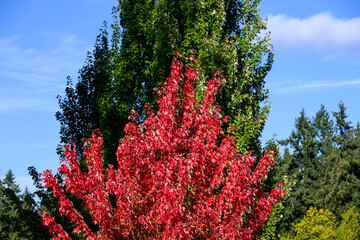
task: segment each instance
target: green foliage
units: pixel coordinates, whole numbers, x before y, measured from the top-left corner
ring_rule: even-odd
[[[277,156],[276,160],[274,170],[269,173],[268,178],[266,182],[270,187],[275,186],[280,178],[282,183],[284,191],[287,195],[278,202],[274,206],[267,222],[265,226],[262,230],[261,237],[260,239],[265,240],[275,240],[279,239],[280,234],[279,233],[279,226],[283,221],[285,209],[284,203],[288,197],[288,192],[292,192],[292,189],[295,184],[296,183],[294,179],[288,179],[288,175],[283,175],[280,166],[282,166],[276,162],[280,159]],[[270,140],[270,146],[275,143],[273,140]],[[278,149],[279,146],[273,146],[277,148],[271,148],[274,149]]]
[[[86,61],[82,69],[79,70],[79,75],[77,84],[74,86],[70,77],[68,77],[67,84],[64,97],[58,96],[60,109],[62,109],[56,113],[56,118],[60,123],[61,144],[67,143],[68,140],[72,140],[80,154],[82,153],[81,140],[85,137],[89,137],[93,129],[100,127],[100,115],[99,102],[105,91],[105,88],[110,79],[108,66],[109,58],[109,52],[108,41],[105,22],[104,28],[99,35],[98,35],[93,53],[88,53]],[[63,152],[59,146],[58,153]]]
[[[266,22],[260,16],[260,0],[202,0],[198,1],[118,0],[118,7],[113,10],[114,20],[110,32],[105,23],[97,39],[94,50],[88,55],[83,68],[79,70],[78,82],[74,84],[69,77],[64,97],[59,96],[59,110],[55,115],[60,124],[61,146],[68,140],[73,141],[80,157],[82,170],[86,170],[86,164],[82,157],[81,140],[90,136],[93,129],[99,128],[104,136],[104,162],[118,167],[115,155],[119,140],[124,136],[123,130],[132,109],[139,113],[137,121],[143,122],[145,103],[156,106],[159,90],[164,80],[169,74],[174,50],[179,50],[185,56],[185,64],[193,64],[190,54],[195,52],[198,57],[196,64],[199,70],[199,79],[196,83],[197,100],[201,101],[205,91],[205,86],[216,68],[221,68],[227,80],[218,95],[216,104],[221,105],[223,114],[230,117],[229,122],[224,127],[237,141],[239,152],[244,153],[251,149],[260,157],[261,147],[259,139],[269,112],[268,96],[265,87],[265,78],[272,65],[274,55],[271,48],[269,35],[266,31]],[[47,199],[47,193],[43,191],[42,196]],[[236,128],[228,129],[232,125],[236,125]]]
[[[280,142],[284,145],[289,145],[293,150],[292,154],[286,147],[283,157],[279,162],[283,172],[283,174],[288,176],[295,181],[295,185],[284,203],[285,207],[284,217],[281,222],[281,232],[289,228],[290,223],[301,217],[313,200],[312,192],[314,192],[316,188],[316,179],[318,179],[317,171],[313,171],[318,168],[317,155],[317,151],[315,139],[316,133],[314,128],[311,123],[311,121],[305,114],[304,110],[302,110],[299,118],[296,119],[295,124],[295,130],[293,130],[289,138]]]
[[[284,207],[281,201],[279,202],[273,206],[272,212],[270,214],[269,218],[266,223],[263,229],[263,231],[261,235],[261,239],[264,240],[269,240],[278,239],[277,232],[277,225],[281,219],[282,217],[282,213],[284,209]]]
[[[351,126],[351,122],[347,121],[346,109],[343,103],[339,103],[339,111],[333,113],[335,120],[335,134],[333,137],[333,144],[334,146],[329,154],[325,156],[324,161],[326,164],[326,176],[321,182],[322,196],[318,196],[321,202],[318,203],[319,207],[325,207],[331,210],[338,217],[352,206],[360,206],[360,155],[360,144],[359,125],[355,129]]]
[[[50,235],[45,230],[42,226],[41,219],[38,213],[37,205],[31,193],[26,189],[22,195],[18,185],[15,183],[15,178],[11,170],[9,170],[4,179],[0,181],[0,239],[49,239]]]
[[[346,213],[342,214],[342,218],[341,223],[337,222],[336,218],[334,214],[328,210],[319,209],[319,210],[315,207],[310,207],[306,214],[303,218],[299,223],[295,224],[295,235],[287,234],[279,239],[284,240],[304,240],[319,239],[354,240],[359,239],[360,235],[360,222],[359,213],[354,212],[355,207],[350,208]]]
[[[232,0],[168,1],[149,0],[145,1],[119,0],[119,4],[113,13],[112,36],[108,36],[106,23],[97,39],[94,51],[90,53],[84,66],[79,72],[78,82],[74,87],[70,78],[64,96],[59,98],[60,111],[55,114],[61,125],[60,133],[63,144],[66,139],[74,141],[80,156],[82,151],[79,143],[95,128],[101,129],[104,137],[104,162],[116,165],[115,153],[118,141],[124,134],[122,130],[128,121],[128,117],[132,109],[140,113],[139,121],[143,119],[144,106],[146,101],[155,106],[158,97],[154,92],[168,75],[174,50],[180,50],[186,56],[195,51],[198,56],[199,80],[196,84],[199,101],[203,95],[205,87],[215,68],[221,68],[228,80],[217,98],[217,104],[222,106],[224,114],[231,117],[228,126],[235,124],[237,126],[232,133],[237,139],[241,153],[251,149],[260,155],[260,146],[259,139],[270,109],[266,104],[267,92],[264,87],[266,75],[271,68],[273,57],[269,35],[259,34],[266,29],[266,22],[260,18],[260,0],[250,0],[238,1]],[[193,63],[188,56],[184,63]]]
[[[359,173],[360,169],[360,148],[359,127],[354,129],[347,120],[346,109],[343,103],[339,103],[339,112],[333,112],[333,120],[323,105],[312,120],[305,115],[304,109],[301,113],[300,117],[296,119],[295,128],[289,138],[280,142],[286,146],[283,156],[279,160],[278,167],[275,167],[277,174],[276,179],[280,179],[280,175],[287,175],[290,179],[294,179],[296,183],[293,190],[284,202],[284,218],[278,223],[281,235],[286,231],[293,231],[293,227],[290,223],[297,224],[303,216],[306,210],[311,206],[330,210],[338,220],[344,212],[352,206],[360,207],[360,177]]]
[[[5,177],[5,179],[0,182],[0,237],[3,239],[10,238],[10,235],[16,235],[18,229],[16,225],[18,219],[20,215],[18,207],[20,199],[16,196],[20,193],[19,187],[15,184],[14,179],[15,181],[14,175],[9,170]]]
[[[346,240],[355,239],[359,239],[360,237],[360,214],[357,212],[355,212],[355,207],[351,207],[349,210],[341,215],[342,219],[342,220],[336,231],[339,238],[340,239],[348,239]]]

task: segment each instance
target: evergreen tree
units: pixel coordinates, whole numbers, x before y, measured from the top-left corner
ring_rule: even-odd
[[[318,154],[322,155],[320,156],[325,156],[329,154],[329,152],[333,149],[334,145],[333,141],[334,131],[334,124],[329,113],[325,108],[323,104],[320,109],[316,114],[312,121],[312,124],[315,129],[316,133],[316,138],[318,150]]]
[[[347,119],[346,108],[343,103],[339,103],[339,112],[334,112],[336,135],[334,137],[334,142],[335,146],[326,158],[329,170],[326,179],[326,183],[322,186],[324,190],[324,206],[333,212],[338,217],[348,209],[349,207],[354,206],[360,207],[360,173],[359,175],[360,167],[360,150],[359,123],[354,130],[350,123]]]
[[[0,239],[8,239],[15,238],[18,234],[18,221],[20,214],[19,210],[20,200],[18,197],[18,195],[20,192],[19,186],[15,184],[15,177],[10,169],[5,176],[4,180],[0,181]]]
[[[318,152],[318,159],[317,159],[319,166],[315,171],[318,171],[318,175],[320,176],[317,180],[318,188],[314,195],[314,203],[317,207],[326,209],[326,205],[324,201],[324,197],[326,194],[326,188],[323,187],[328,184],[328,180],[333,166],[327,159],[327,156],[333,151],[334,145],[334,139],[335,133],[333,119],[332,121],[330,114],[322,104],[320,110],[318,111],[313,119],[313,125],[316,130],[316,137]]]
[[[10,169],[4,179],[0,181],[0,239],[48,239],[50,236],[45,230],[42,225],[40,215],[39,217],[37,206],[32,194],[26,189],[22,195],[18,185],[15,181],[15,177]]]
[[[290,223],[297,224],[310,206],[314,206],[318,208],[329,209],[339,219],[346,210],[353,206],[360,207],[360,177],[359,172],[360,168],[360,160],[359,156],[360,152],[360,130],[359,123],[355,129],[347,119],[346,108],[343,103],[340,103],[338,112],[333,112],[333,120],[323,105],[312,120],[306,117],[304,111],[302,111],[300,117],[296,119],[295,129],[287,139],[280,142],[291,149],[285,148],[284,153],[274,171],[278,171],[275,179],[280,180],[279,174],[289,176],[289,178],[297,180],[295,186],[284,203],[285,208],[284,213],[284,217],[280,222],[280,234],[290,230]]]
[[[315,129],[310,119],[305,115],[305,111],[303,109],[295,122],[295,130],[292,131],[289,138],[282,141],[280,143],[291,148],[292,152],[286,147],[283,158],[279,163],[284,172],[284,174],[289,176],[295,183],[293,189],[287,198],[284,203],[285,208],[284,213],[284,217],[280,222],[280,231],[282,233],[290,228],[290,224],[301,218],[308,208],[314,201],[314,194],[318,188],[317,183],[319,177],[316,171],[319,167],[318,157],[317,159],[318,152]]]

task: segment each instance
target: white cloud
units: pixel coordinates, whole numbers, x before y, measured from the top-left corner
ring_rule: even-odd
[[[268,28],[271,32],[272,42],[276,48],[289,47],[310,47],[320,49],[345,49],[360,52],[360,17],[348,19],[343,19],[337,18],[328,13],[320,13],[304,19],[295,18],[281,14],[269,16]]]
[[[274,85],[269,84],[269,88],[271,93],[274,94],[289,94],[304,90],[319,89],[331,88],[336,87],[337,87],[360,86],[360,79],[355,79],[357,80],[343,81],[322,81],[310,83],[301,84],[293,85],[289,85],[288,86],[289,82],[280,83],[272,84]]]

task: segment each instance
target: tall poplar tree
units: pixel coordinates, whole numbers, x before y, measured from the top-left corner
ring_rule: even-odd
[[[59,100],[60,108],[57,117],[61,124],[61,134],[63,139],[75,140],[76,144],[94,128],[100,128],[103,133],[105,162],[116,165],[115,152],[118,141],[124,134],[122,130],[128,121],[128,116],[133,108],[140,114],[138,120],[142,119],[145,102],[155,105],[158,96],[154,93],[160,86],[169,73],[174,50],[180,50],[187,63],[192,63],[190,55],[195,52],[198,58],[197,63],[200,75],[196,87],[199,94],[198,99],[201,100],[205,87],[215,68],[221,68],[227,80],[217,99],[217,104],[221,105],[223,114],[230,116],[229,126],[236,125],[233,133],[237,140],[240,153],[251,149],[260,152],[259,138],[267,118],[269,109],[266,103],[267,91],[264,86],[266,76],[271,68],[273,57],[269,35],[259,34],[266,29],[266,22],[260,16],[260,0],[245,0],[241,1],[229,0],[172,1],[146,0],[119,0],[118,6],[115,10],[111,38],[103,31],[97,41],[94,52],[90,54],[84,68],[80,70],[79,82],[74,86],[69,83],[65,96]],[[80,91],[82,87],[87,91]],[[80,101],[83,97],[87,101]]]
[[[125,86],[130,84],[130,88],[134,90],[134,94],[129,96],[132,100],[132,106],[140,113],[145,102],[155,103],[157,95],[153,95],[154,87],[158,87],[169,73],[169,69],[174,50],[181,50],[186,59],[192,52],[196,52],[198,56],[197,64],[199,68],[200,78],[197,83],[197,89],[200,93],[199,99],[215,68],[221,68],[227,81],[217,100],[221,106],[224,114],[231,117],[229,125],[237,125],[235,133],[240,151],[253,150],[259,150],[259,140],[268,112],[268,106],[263,106],[267,96],[264,79],[271,67],[273,59],[269,35],[260,36],[260,32],[266,29],[266,22],[260,18],[260,1],[249,0],[241,1],[228,0],[172,1],[168,0],[162,1],[155,0],[145,1],[119,0],[119,6],[121,33],[121,45],[119,54],[115,59],[116,66],[115,70],[114,87],[115,95],[121,97]]]
[[[68,77],[64,96],[58,96],[60,110],[56,114],[56,118],[60,123],[61,144],[65,144],[70,140],[74,142],[77,150],[81,155],[82,151],[82,139],[91,135],[93,129],[100,128],[100,115],[99,102],[105,90],[105,86],[110,80],[109,58],[110,54],[108,43],[108,34],[106,30],[107,27],[105,22],[100,34],[97,37],[93,52],[88,52],[85,64],[79,71],[78,82],[74,86],[72,79]],[[61,148],[60,146],[57,153],[61,154]]]

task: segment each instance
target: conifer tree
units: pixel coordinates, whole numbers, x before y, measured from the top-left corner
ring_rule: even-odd
[[[48,239],[50,236],[45,230],[42,225],[41,220],[38,214],[38,208],[33,196],[26,188],[23,194],[20,189],[11,170],[9,170],[3,180],[0,180],[0,239],[40,239]]]
[[[347,119],[346,108],[343,103],[340,103],[338,112],[333,112],[332,117],[323,105],[311,121],[305,115],[304,111],[302,111],[300,117],[296,119],[295,129],[291,134],[289,138],[280,142],[291,149],[286,148],[276,168],[278,179],[280,174],[296,180],[296,184],[284,203],[285,209],[284,216],[279,225],[281,227],[280,234],[290,230],[290,223],[296,224],[311,206],[330,210],[339,219],[346,210],[353,206],[360,207],[360,177],[359,173],[360,167],[360,150],[359,125],[354,129],[351,124]]]
[[[343,103],[339,103],[339,111],[333,113],[335,120],[335,126],[336,134],[333,141],[335,146],[332,150],[326,157],[326,161],[330,170],[326,176],[326,183],[322,187],[324,190],[323,198],[325,207],[333,212],[338,217],[348,209],[349,207],[354,206],[360,207],[360,173],[359,175],[360,167],[360,148],[359,125],[354,130],[351,124],[347,119],[346,108]]]
[[[325,156],[329,154],[329,153],[333,148],[334,144],[333,143],[333,137],[335,132],[334,129],[334,124],[328,111],[326,110],[324,104],[323,106],[322,104],[320,109],[316,114],[312,121],[312,123],[315,129],[316,133],[316,140],[318,143],[318,151],[322,156],[326,155]]]
[[[280,222],[280,232],[284,232],[290,228],[290,224],[298,219],[300,219],[308,208],[308,206],[312,204],[314,200],[314,194],[317,188],[317,182],[318,176],[316,172],[318,165],[317,153],[316,132],[309,118],[305,114],[304,108],[300,113],[300,117],[295,120],[295,130],[292,131],[289,138],[282,141],[280,143],[291,148],[292,150],[292,154],[286,147],[283,159],[279,162],[281,169],[284,165],[285,174],[295,181],[295,185],[284,203],[285,208],[284,213],[284,217]]]
[[[319,167],[315,170],[318,172],[319,177],[317,180],[318,189],[315,192],[313,200],[315,205],[320,208],[327,208],[323,198],[326,194],[326,189],[324,186],[328,184],[329,176],[330,176],[333,165],[327,158],[334,148],[334,139],[335,133],[334,124],[329,113],[322,104],[320,110],[318,111],[313,119],[313,125],[316,131],[316,137],[318,153],[318,159],[317,159]]]
[[[17,197],[20,192],[19,187],[15,183],[15,178],[11,170],[9,170],[4,179],[5,180],[0,181],[0,236],[3,240],[11,237],[15,237],[18,233],[18,226],[16,225],[20,215],[19,209],[19,205],[20,199]]]

